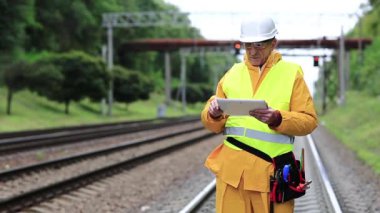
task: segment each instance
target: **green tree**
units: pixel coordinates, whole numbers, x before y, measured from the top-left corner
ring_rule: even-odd
[[[365,53],[364,62],[361,74],[359,77],[359,82],[366,85],[365,87],[365,91],[374,96],[379,96],[380,94],[380,64],[379,62],[380,54],[379,50],[380,46],[380,40],[379,38],[375,38],[372,45],[366,49]]]
[[[106,72],[104,63],[100,58],[96,58],[82,52],[76,51],[67,53],[57,54],[44,59],[38,63],[54,64],[62,73],[63,79],[60,85],[58,85],[52,90],[44,88],[34,88],[38,93],[48,98],[65,104],[65,113],[69,114],[69,105],[71,101],[78,101],[86,97],[87,97],[94,101],[99,100],[106,96],[107,87],[107,83],[110,77],[108,72]]]
[[[99,46],[101,35],[100,17],[89,10],[86,1],[78,0],[52,1],[50,0],[35,0],[36,18],[38,25],[30,26],[27,31],[30,35],[30,39],[27,48],[30,50],[45,50],[63,52],[76,49],[94,52]],[[98,5],[100,1],[94,1],[94,4]]]
[[[360,91],[364,91],[374,96],[380,95],[379,87],[380,88],[379,64],[378,60],[379,54],[378,50],[380,46],[379,43],[380,27],[379,23],[380,15],[380,5],[378,0],[371,0],[370,3],[372,7],[369,11],[364,10],[364,15],[360,17],[360,19],[353,30],[347,35],[350,37],[360,37],[372,38],[373,40],[372,44],[367,47],[363,52],[364,53],[363,58],[361,58],[358,51],[354,51],[353,54],[350,54],[350,89]],[[365,4],[361,9],[366,8]]]
[[[151,81],[152,80],[138,72],[129,70],[119,66],[115,66],[113,70],[114,76],[114,96],[115,100],[121,102],[126,103],[130,103],[137,100],[144,100],[149,99],[150,93],[154,90],[154,86],[152,85]]]
[[[29,69],[29,64],[23,61],[19,61],[14,63],[5,68],[3,75],[4,73],[4,82],[8,90],[7,95],[7,101],[6,112],[9,116],[11,113],[11,109],[13,96],[16,92],[26,88],[27,84],[27,73]]]
[[[211,85],[204,83],[190,83],[186,84],[186,101],[189,103],[205,102],[206,101],[213,95],[214,90]],[[178,98],[180,97],[181,93],[181,85],[176,85],[172,91],[172,96]]]
[[[33,63],[31,70],[27,75],[27,81],[28,79],[27,85],[30,90],[33,91],[42,96],[50,97],[57,93],[59,93],[61,89],[61,85],[63,84],[64,78],[63,73],[60,67],[48,62],[47,60],[41,60]]]
[[[112,12],[140,12],[153,11],[157,12],[172,11],[181,12],[176,6],[165,3],[164,0],[106,0],[70,0],[62,1],[40,0],[28,0],[22,1],[0,0],[0,34],[3,40],[0,45],[1,59],[8,63],[15,58],[14,54],[26,50],[27,54],[37,54],[42,51],[55,52],[61,53],[73,50],[80,50],[95,55],[100,55],[100,50],[106,39],[106,29],[101,26],[103,13]],[[114,40],[115,64],[121,64],[131,70],[138,70],[145,75],[158,76],[158,72],[163,72],[164,62],[162,52],[127,52],[122,44],[131,40],[145,38],[202,38],[199,29],[191,27],[188,15],[183,16],[190,24],[183,26],[167,26],[119,28],[114,28]],[[214,60],[211,64],[207,58],[201,67],[199,57],[194,57],[187,62],[189,80],[196,82],[203,82],[208,81],[207,67],[213,67]],[[178,53],[172,54],[173,79],[179,78],[180,57]],[[173,17],[169,14],[160,18],[170,21]],[[61,66],[53,64],[60,71]]]
[[[14,0],[0,0],[0,9],[1,13],[0,18],[0,36],[1,40],[0,45],[0,67],[10,63],[11,61],[15,61],[23,51],[26,38],[26,34],[25,30],[27,26],[31,26],[35,24],[34,15],[34,9],[33,0],[16,1]]]

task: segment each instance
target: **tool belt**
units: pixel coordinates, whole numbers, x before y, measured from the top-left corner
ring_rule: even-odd
[[[282,203],[305,195],[306,190],[302,187],[305,183],[305,177],[304,166],[299,162],[301,161],[295,159],[293,152],[289,152],[272,158],[265,153],[259,150],[249,146],[231,137],[227,137],[227,141],[232,144],[250,153],[259,157],[268,162],[273,163],[274,167],[274,176],[270,176],[270,201],[277,203]],[[303,154],[302,156],[302,162],[303,160]]]

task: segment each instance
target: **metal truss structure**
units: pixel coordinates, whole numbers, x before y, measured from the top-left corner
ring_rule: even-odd
[[[188,26],[190,23],[187,13],[181,13],[173,11],[157,12],[150,11],[152,12],[133,12],[113,13],[109,13],[103,14],[103,24],[102,22],[103,27],[126,27],[124,28],[133,27],[139,27],[162,26]]]
[[[110,72],[112,72],[113,66],[113,28],[116,27],[128,28],[133,27],[141,27],[164,26],[178,27],[183,26],[189,26],[190,24],[187,13],[182,13],[173,11],[169,11],[157,12],[151,11],[149,12],[133,12],[111,13],[107,13],[103,14],[102,25],[103,27],[107,28],[107,67]],[[113,93],[113,79],[111,79],[109,83],[110,87],[108,93],[108,108],[107,113],[110,117],[112,115]],[[170,88],[166,88],[166,93],[170,93]],[[166,73],[168,76],[171,73]],[[165,78],[169,80],[169,77]]]
[[[189,14],[173,11],[150,11],[148,12],[132,12],[110,13],[103,14],[102,26],[107,29],[107,66],[109,71],[112,72],[113,64],[113,27],[127,28],[138,27],[146,27],[167,26],[173,27],[190,26]],[[170,91],[170,60],[169,51],[174,51],[181,50],[181,63],[184,64],[185,52],[208,51],[220,51],[227,52],[231,50],[232,44],[236,41],[197,41],[193,39],[188,41],[184,39],[173,41],[165,40],[154,40],[136,41],[123,45],[126,49],[135,51],[142,50],[159,50],[165,52],[165,83],[166,102],[169,103],[171,98]],[[316,40],[299,40],[279,41],[279,45],[283,48],[291,47],[306,48],[333,48],[339,50],[339,74],[341,83],[340,88],[340,102],[344,104],[345,100],[344,93],[345,89],[344,80],[344,58],[346,49],[357,49],[361,52],[365,45],[372,42],[361,38],[354,40],[353,39],[345,41],[344,37],[342,33],[339,39],[335,40],[320,39]],[[112,115],[113,89],[113,81],[111,78],[108,99],[108,115]],[[185,84],[184,77],[181,78],[183,88]],[[181,73],[186,73],[185,68],[181,68]],[[184,100],[185,94],[182,96]],[[180,74],[184,76],[185,74]]]

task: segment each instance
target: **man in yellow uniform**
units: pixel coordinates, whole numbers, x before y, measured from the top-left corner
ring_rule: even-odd
[[[215,95],[210,98],[201,114],[202,122],[207,129],[216,133],[224,132],[227,137],[208,157],[204,165],[216,175],[217,182],[216,199],[216,213],[270,213],[270,178],[274,173],[274,166],[271,162],[244,150],[234,145],[233,141],[238,141],[263,153],[271,158],[293,151],[294,136],[303,136],[312,132],[317,126],[317,117],[312,98],[303,77],[303,72],[299,65],[282,60],[281,54],[275,50],[277,29],[272,19],[268,17],[262,17],[248,21],[242,22],[240,40],[244,45],[246,52],[243,62],[235,64],[219,81]],[[234,116],[224,114],[217,103],[216,98],[263,99],[268,103],[268,109],[257,109],[249,112],[248,116]],[[294,212],[294,199],[283,203],[274,203],[271,211],[278,213]]]

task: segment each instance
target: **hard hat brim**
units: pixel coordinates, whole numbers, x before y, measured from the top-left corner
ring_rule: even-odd
[[[269,37],[246,37],[238,39],[241,40],[239,41],[245,43],[258,42],[265,41],[273,38],[276,36],[271,36]]]

